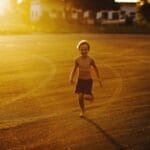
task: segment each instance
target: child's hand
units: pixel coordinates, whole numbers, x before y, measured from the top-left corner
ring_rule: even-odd
[[[103,87],[102,82],[99,78],[98,81],[101,87]]]
[[[70,81],[70,84],[74,84],[74,83],[73,79],[70,79],[69,83]]]

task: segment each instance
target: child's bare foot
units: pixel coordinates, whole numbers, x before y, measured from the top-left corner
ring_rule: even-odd
[[[81,113],[80,112],[79,117],[84,117],[85,115],[85,114],[82,110]]]

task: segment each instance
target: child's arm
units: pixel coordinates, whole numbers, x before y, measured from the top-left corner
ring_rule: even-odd
[[[98,83],[99,81],[101,88],[102,86],[102,82],[100,76],[99,70],[94,60],[92,60],[92,64],[91,64],[93,67],[95,71],[97,77],[98,79]]]
[[[76,73],[78,66],[77,62],[75,60],[75,63],[71,72],[69,80],[70,83],[74,83],[74,77]]]

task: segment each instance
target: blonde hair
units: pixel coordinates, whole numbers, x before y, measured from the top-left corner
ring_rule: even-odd
[[[79,41],[77,45],[77,49],[79,50],[81,45],[86,44],[87,44],[88,48],[89,49],[90,49],[90,45],[88,41],[86,40],[83,40]]]

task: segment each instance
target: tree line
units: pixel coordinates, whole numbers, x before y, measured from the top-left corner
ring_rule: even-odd
[[[118,10],[120,8],[120,4],[115,2],[114,0],[93,0],[95,1],[89,0],[64,0],[65,6],[65,8],[68,8],[68,5],[70,6],[69,8],[74,7],[78,9],[87,10],[92,10],[94,12],[102,10]],[[149,0],[140,0],[141,5],[138,5],[138,12],[141,16],[142,19],[147,21],[150,22],[150,4]]]
[[[93,0],[95,1],[87,0],[64,0],[65,2],[66,8],[68,4],[69,5],[70,5],[78,9],[87,10],[91,10],[95,12],[101,10],[113,10],[111,9],[115,10],[119,9],[120,6],[119,3],[115,3],[114,0]]]
[[[62,2],[64,5],[64,11],[68,11],[66,10],[73,8],[81,9],[85,11],[86,10],[90,10],[94,12],[96,12],[102,10],[119,10],[120,8],[120,4],[115,2],[115,0],[83,0],[41,0],[41,2],[52,3],[52,1],[56,2],[57,1],[62,1]],[[141,0],[139,1],[143,4],[137,6],[138,13],[140,14],[141,18],[147,21],[148,22],[150,22],[150,5],[149,0]],[[30,9],[30,4],[31,0],[27,0],[29,1],[22,1],[24,2],[20,5],[18,5],[19,8],[22,15],[25,20],[29,17]],[[17,0],[12,0],[15,1]]]

